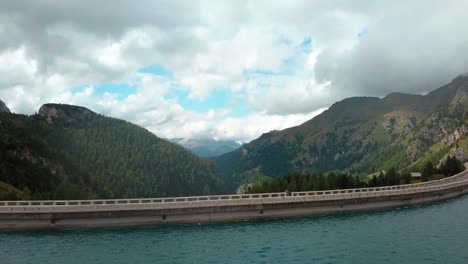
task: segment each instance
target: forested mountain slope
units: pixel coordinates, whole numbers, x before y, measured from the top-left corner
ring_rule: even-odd
[[[349,98],[334,104],[326,111],[301,125],[283,130],[270,132],[232,152],[212,158],[231,189],[236,188],[243,179],[253,174],[257,174],[277,177],[293,171],[319,173],[335,170],[342,170],[354,173],[370,173],[391,168],[415,168],[424,160],[432,160],[436,162],[445,155],[450,153],[463,160],[466,156],[468,145],[465,141],[465,136],[468,132],[466,109],[468,105],[468,76],[459,76],[450,83],[424,96],[398,93],[393,93],[381,99],[374,97],[359,97]]]
[[[54,199],[98,197],[103,198],[144,197],[191,195],[212,194],[224,191],[223,181],[217,174],[213,165],[209,160],[200,158],[181,147],[159,138],[145,129],[122,120],[107,117],[95,113],[83,107],[53,104],[47,104],[41,107],[37,115],[29,116],[7,113],[0,113],[0,194],[14,198]]]
[[[168,140],[171,142],[178,144],[191,151],[195,154],[201,157],[212,157],[221,155],[232,151],[240,147],[241,145],[234,141],[224,140],[217,140],[210,138],[192,139],[178,138]]]

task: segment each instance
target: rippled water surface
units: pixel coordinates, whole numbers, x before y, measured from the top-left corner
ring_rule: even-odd
[[[212,224],[82,230],[40,231],[0,231],[0,263],[468,263],[468,195],[457,199],[431,205],[376,212],[329,216],[263,221],[252,221]]]

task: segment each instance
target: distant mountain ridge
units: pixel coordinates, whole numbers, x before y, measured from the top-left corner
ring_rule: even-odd
[[[195,154],[202,157],[212,157],[224,154],[232,151],[240,147],[241,145],[235,141],[223,140],[217,140],[210,138],[191,139],[181,138],[169,139],[170,142],[175,143],[182,146],[191,151]]]
[[[199,195],[220,193],[225,191],[223,181],[216,171],[214,166],[209,160],[198,157],[181,147],[159,138],[145,129],[125,121],[97,114],[86,108],[77,106],[58,104],[45,104],[40,109],[38,114],[30,116],[6,113],[0,114],[0,199],[51,199],[118,198]]]
[[[356,173],[369,173],[392,167],[403,169],[417,167],[422,161],[430,159],[435,161],[450,152],[462,159],[467,159],[468,143],[466,139],[468,132],[468,125],[466,111],[468,104],[468,76],[461,75],[448,84],[425,95],[414,95],[399,93],[392,93],[381,99],[376,97],[356,97],[348,98],[334,104],[326,111],[301,125],[283,130],[268,133],[232,152],[212,158],[232,190],[246,177],[251,174],[261,174],[273,177],[277,177],[291,171],[305,171],[315,173],[320,173],[335,170],[344,170]]]

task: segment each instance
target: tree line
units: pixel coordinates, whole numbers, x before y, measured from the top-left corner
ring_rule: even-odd
[[[282,177],[264,180],[249,187],[246,192],[253,193],[283,192],[285,191],[291,192],[304,191],[315,191],[339,189],[374,187],[388,186],[413,183],[420,180],[412,179],[410,172],[400,172],[392,168],[385,172],[383,171],[378,174],[371,177],[362,177],[345,172],[333,172],[326,174],[314,174],[298,172],[291,172]],[[464,170],[464,164],[454,156],[448,156],[438,167],[434,166],[431,162],[427,162],[421,169],[422,174],[421,181],[435,180],[454,175]]]

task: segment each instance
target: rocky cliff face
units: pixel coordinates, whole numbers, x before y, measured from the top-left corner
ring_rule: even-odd
[[[468,106],[468,83],[466,80],[465,82],[461,82],[459,87],[454,97],[449,106],[449,113],[453,115],[462,115],[465,113]],[[468,77],[465,77],[465,79],[468,78]]]
[[[6,106],[4,102],[0,100],[0,112],[4,112],[11,113],[10,109]]]
[[[91,116],[96,114],[89,109],[82,107],[63,104],[45,104],[39,108],[39,115],[45,118],[48,123],[52,123],[56,120],[60,120],[69,123],[75,121],[83,121],[89,118]]]

